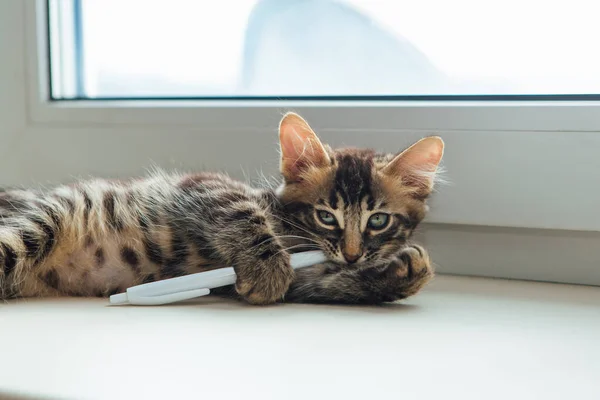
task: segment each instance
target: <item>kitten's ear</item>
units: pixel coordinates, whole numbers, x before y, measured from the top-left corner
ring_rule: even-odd
[[[281,121],[279,128],[279,134],[281,150],[281,162],[280,169],[287,182],[296,182],[301,180],[301,174],[311,167],[325,167],[330,165],[330,159],[323,145],[306,121],[298,115],[294,113],[286,113]]]
[[[404,185],[411,187],[417,191],[420,195],[427,195],[432,190],[436,173],[444,151],[444,142],[440,137],[435,136],[423,138],[398,155],[383,168],[382,172],[391,177],[402,181]]]

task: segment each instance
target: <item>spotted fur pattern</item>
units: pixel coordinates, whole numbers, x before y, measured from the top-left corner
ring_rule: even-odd
[[[426,199],[431,189],[420,170],[407,168],[406,156],[398,163],[396,155],[381,155],[369,150],[333,150],[321,144],[303,119],[294,114],[287,114],[280,127],[284,183],[276,190],[252,187],[221,174],[210,173],[184,174],[157,172],[146,178],[129,181],[90,180],[57,187],[49,191],[9,190],[0,194],[0,293],[2,298],[37,296],[106,296],[124,291],[128,286],[229,266],[235,269],[238,279],[231,291],[252,304],[266,304],[284,300],[299,302],[379,303],[401,299],[414,294],[434,275],[426,250],[406,243],[426,212]],[[319,249],[326,252],[331,261],[294,272],[289,266],[290,252]],[[366,225],[370,215],[383,211],[391,217],[388,226],[377,233]],[[324,225],[317,217],[320,210],[335,216],[336,226]]]

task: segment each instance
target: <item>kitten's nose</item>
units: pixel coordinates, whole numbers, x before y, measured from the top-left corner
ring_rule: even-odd
[[[351,253],[343,252],[343,255],[346,261],[350,264],[355,263],[363,254],[362,250],[359,250],[361,251],[355,253]]]

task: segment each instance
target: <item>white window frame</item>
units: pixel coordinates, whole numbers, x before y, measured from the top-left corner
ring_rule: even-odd
[[[142,171],[158,158],[161,166],[170,167],[224,169],[239,177],[239,166],[264,168],[267,175],[275,174],[277,161],[276,128],[281,113],[291,109],[303,114],[322,136],[334,145],[369,146],[388,151],[397,151],[423,135],[440,134],[447,144],[444,160],[450,185],[441,186],[433,202],[422,240],[438,251],[443,272],[558,281],[600,285],[600,248],[596,244],[600,238],[600,160],[595,149],[600,148],[600,102],[568,102],[542,101],[522,102],[411,102],[389,101],[358,102],[206,101],[50,101],[48,90],[47,18],[44,0],[5,0],[0,3],[0,22],[14,29],[6,47],[11,55],[0,66],[0,104],[8,105],[0,110],[0,138],[6,143],[19,144],[6,151],[0,174],[0,185],[57,182],[83,175],[132,175]],[[473,249],[474,237],[478,240],[477,257],[482,266],[479,271],[472,260],[461,262]],[[95,152],[115,149],[106,160],[96,157]],[[512,267],[506,268],[500,258],[509,251]],[[137,150],[139,141],[150,143]],[[454,260],[449,264],[443,264],[443,258]],[[456,237],[470,241],[463,245]],[[570,242],[568,249],[559,244]]]
[[[133,100],[49,101],[50,95],[49,91],[47,26],[48,20],[45,0],[26,1],[26,12],[30,71],[39,71],[31,76],[33,84],[29,95],[33,121],[40,123],[142,124],[161,125],[201,125],[207,129],[270,129],[272,125],[265,125],[272,115],[286,109],[294,109],[310,117],[314,124],[324,129],[351,129],[360,128],[371,131],[397,129],[424,131],[448,130],[507,131],[600,131],[600,102],[596,101],[384,101],[322,101],[222,100]],[[108,112],[111,118],[107,123],[106,117]]]

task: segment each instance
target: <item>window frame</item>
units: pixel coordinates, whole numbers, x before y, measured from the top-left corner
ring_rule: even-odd
[[[203,125],[206,129],[249,130],[269,128],[263,121],[271,121],[268,117],[286,110],[292,109],[306,116],[323,129],[350,129],[361,128],[367,131],[402,129],[421,131],[451,130],[510,131],[600,131],[600,95],[559,95],[555,101],[551,95],[514,96],[512,100],[501,100],[512,96],[486,96],[493,100],[481,100],[484,96],[426,96],[400,100],[383,98],[375,100],[358,97],[352,100],[340,99],[317,100],[313,99],[293,99],[289,100],[255,99],[144,99],[52,100],[50,90],[50,69],[46,64],[49,56],[48,21],[47,0],[37,0],[26,3],[28,63],[31,71],[30,102],[32,121],[36,123],[69,124],[108,124],[169,126],[176,125]],[[570,98],[586,98],[590,100],[567,100]],[[244,121],[243,127],[235,121]]]

